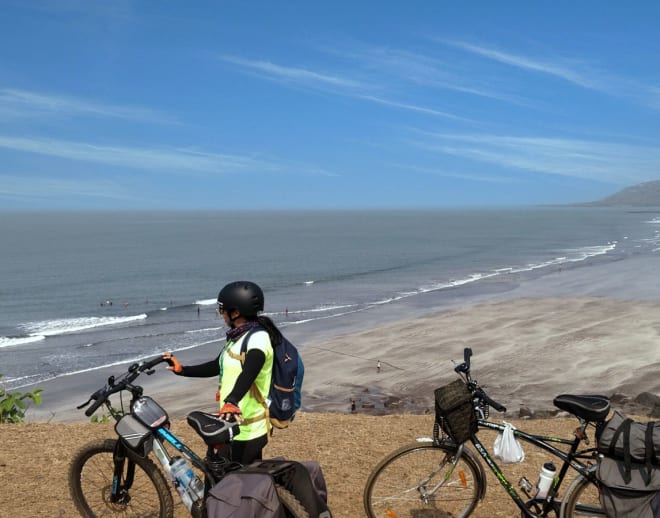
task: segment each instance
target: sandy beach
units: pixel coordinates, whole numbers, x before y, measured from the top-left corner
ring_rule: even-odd
[[[515,416],[522,405],[536,411],[551,411],[553,397],[561,393],[590,393],[617,394],[621,401],[644,393],[659,394],[660,386],[656,373],[660,364],[660,286],[655,277],[660,268],[660,257],[646,256],[558,272],[525,283],[505,293],[480,294],[451,307],[419,310],[421,317],[371,323],[367,314],[362,321],[348,323],[341,333],[317,337],[308,342],[298,340],[305,361],[304,410],[349,412],[352,398],[363,412],[379,414],[397,412],[425,413],[432,407],[432,389],[455,378],[452,361],[462,359],[464,347],[473,348],[473,376]],[[44,404],[29,411],[29,420],[56,422],[85,421],[84,413],[74,409],[110,375],[122,373],[122,366],[58,378],[44,384]],[[159,399],[174,417],[182,417],[192,408],[213,410],[214,379],[175,378],[162,368],[153,376],[140,378],[149,394]],[[217,353],[216,346],[209,345],[181,356],[184,363],[207,360]],[[407,308],[400,314],[411,315],[411,309]]]
[[[507,413],[490,417],[517,420],[522,408],[539,415],[553,415],[552,397],[562,393],[600,393],[614,397],[616,405],[635,415],[658,414],[660,347],[660,287],[655,277],[660,268],[660,257],[653,256],[553,273],[504,293],[478,296],[458,306],[425,311],[424,315],[370,328],[368,319],[360,331],[328,336],[303,345],[306,368],[304,388],[305,408],[299,427],[275,436],[270,447],[274,455],[284,450],[315,459],[328,466],[330,499],[340,511],[335,516],[351,518],[359,515],[361,491],[368,472],[384,453],[431,431],[432,389],[454,379],[451,360],[461,360],[464,347],[473,348],[473,375],[492,396],[508,407]],[[68,516],[70,505],[50,506],[44,515],[27,504],[12,512],[15,493],[34,486],[33,473],[18,471],[12,448],[21,448],[21,462],[30,465],[41,462],[45,444],[48,452],[71,437],[76,445],[89,435],[98,434],[99,425],[87,424],[83,414],[72,407],[86,398],[82,388],[92,378],[98,381],[103,373],[97,371],[59,379],[45,387],[45,405],[31,409],[28,416],[29,424],[21,434],[10,425],[0,427],[4,452],[0,462],[0,479],[5,489],[0,506],[0,516]],[[147,379],[148,393],[160,401],[176,418],[193,408],[212,408],[213,380],[174,379],[168,372]],[[477,516],[496,516],[502,501],[487,499]],[[569,418],[550,421],[566,431],[574,423]],[[66,469],[66,460],[50,452],[57,460],[59,473]],[[355,400],[357,413],[349,414],[351,398]],[[372,414],[399,414],[379,418]],[[350,505],[338,504],[348,498]],[[65,491],[60,498],[69,501]],[[541,427],[553,429],[553,423]]]

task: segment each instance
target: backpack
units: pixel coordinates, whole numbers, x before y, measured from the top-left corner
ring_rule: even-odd
[[[304,374],[304,366],[300,355],[297,349],[289,340],[282,336],[282,342],[278,345],[273,347],[274,354],[271,384],[267,401],[264,401],[259,392],[254,390],[253,395],[266,409],[270,424],[277,428],[287,428],[290,423],[294,419],[296,411],[301,407],[302,397],[302,385]],[[248,341],[253,332],[264,329],[257,326],[249,331],[243,340],[241,348],[241,357],[243,362],[247,351]]]
[[[597,450],[604,455],[598,466],[597,477],[601,484],[600,499],[608,518],[626,517],[645,518],[660,518],[660,467],[658,467],[660,452],[660,422],[638,423],[616,411],[611,419],[604,423],[597,433]]]

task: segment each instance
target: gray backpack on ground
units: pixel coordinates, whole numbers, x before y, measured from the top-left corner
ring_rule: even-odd
[[[627,418],[617,410],[597,433],[598,451],[605,455],[598,467],[597,477],[601,483],[600,499],[608,518],[660,518],[660,467],[658,466],[660,458],[660,422],[639,423]]]

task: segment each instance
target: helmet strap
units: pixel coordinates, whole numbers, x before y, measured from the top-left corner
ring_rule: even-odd
[[[234,310],[228,314],[229,318],[230,326],[233,329],[245,323],[245,319],[241,317],[243,316],[236,310]],[[236,312],[238,316],[232,317],[232,313]],[[238,319],[239,320],[243,320],[237,324]]]

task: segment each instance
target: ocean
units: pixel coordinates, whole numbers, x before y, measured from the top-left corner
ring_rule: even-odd
[[[225,329],[215,310],[216,294],[225,283],[241,279],[256,281],[265,290],[266,312],[304,352],[304,341],[419,315],[491,293],[504,292],[530,280],[563,269],[581,268],[597,262],[616,261],[660,251],[660,213],[608,208],[547,207],[503,210],[244,212],[157,212],[3,213],[0,222],[0,372],[8,389],[31,387],[55,378],[150,357],[165,351],[189,351],[223,340]]]

